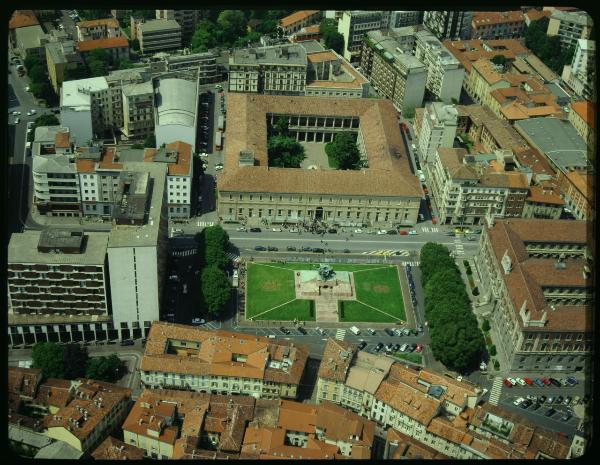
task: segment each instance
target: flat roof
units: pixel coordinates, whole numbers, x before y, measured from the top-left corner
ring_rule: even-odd
[[[261,64],[275,64],[290,65],[307,66],[307,60],[305,48],[298,44],[290,44],[278,45],[266,47],[253,48],[235,49],[230,58],[230,65],[252,64],[256,65]]]
[[[61,107],[91,107],[89,92],[96,92],[102,90],[108,89],[108,85],[105,77],[95,77],[91,78],[67,81],[63,82],[61,94]]]
[[[114,225],[110,231],[108,245],[109,248],[125,247],[132,247],[155,246],[158,240],[161,212],[166,181],[166,165],[140,162],[124,162],[123,169],[128,171],[149,172],[151,185],[150,200],[147,219],[147,223],[143,225]]]
[[[28,230],[22,233],[12,233],[8,247],[8,263],[47,264],[67,264],[90,265],[104,265],[108,240],[108,232],[84,232],[85,239],[83,252],[74,254],[49,252],[47,253],[38,251],[38,245],[40,242],[40,238],[44,233],[44,231],[38,231]]]
[[[162,19],[155,19],[142,23],[140,27],[142,33],[152,32],[173,29],[182,29],[178,22],[174,20]]]
[[[543,118],[532,118],[515,122],[515,129],[524,137],[538,148],[547,157],[557,166],[564,170],[569,171],[568,167],[586,167],[589,163],[587,156],[587,144],[568,121],[552,117],[545,117]]]
[[[196,87],[196,83],[188,80],[176,78],[157,79],[158,84],[157,86],[158,92],[156,96],[159,100],[159,104],[155,107],[156,125],[180,125],[194,127],[196,116],[196,102],[197,98]]]
[[[228,142],[225,153],[225,170],[218,180],[219,191],[303,193],[395,197],[421,197],[420,183],[410,170],[409,163],[400,134],[396,110],[390,101],[381,99],[358,99],[354,98],[326,99],[315,97],[276,96],[233,93],[228,97]],[[362,133],[368,159],[369,167],[358,170],[310,170],[298,168],[276,168],[268,166],[267,143],[267,114],[284,115],[359,118],[359,126],[356,130]],[[239,153],[248,150],[253,151],[255,158],[255,166],[239,166]]]
[[[309,40],[307,41],[303,41],[298,43],[303,47],[307,54],[314,53],[322,52],[326,50],[320,42],[316,40]]]
[[[122,90],[123,94],[126,96],[140,95],[147,94],[152,94],[153,90],[152,81],[145,81],[147,82],[128,84],[123,85]]]
[[[27,49],[43,47],[40,43],[40,39],[44,37],[45,33],[39,24],[29,26],[16,28],[15,33],[16,39],[18,46],[22,45],[27,51]]]

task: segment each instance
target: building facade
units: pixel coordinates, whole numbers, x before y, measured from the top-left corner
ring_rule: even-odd
[[[592,161],[595,161],[596,141],[596,135],[595,131],[596,125],[596,109],[594,104],[589,101],[579,101],[571,104],[568,119],[580,136],[587,142],[589,157]]]
[[[455,40],[466,40],[471,38],[471,27],[473,16],[473,12],[467,11],[425,11],[423,17],[423,24],[440,40],[448,39]]]
[[[153,112],[154,100],[154,95],[152,83],[148,81],[142,83],[126,84],[122,86],[122,102],[123,116],[122,135],[125,140],[138,139],[144,139],[154,131],[154,116]]]
[[[200,19],[200,10],[162,10],[156,9],[156,19],[175,20],[180,25],[181,29],[182,40],[184,44],[188,44],[196,29],[196,25]]]
[[[384,28],[387,28],[390,12],[378,11],[345,11],[338,22],[338,32],[344,36],[344,51],[343,55],[345,59],[351,62],[355,62],[359,60],[363,37],[367,32]]]
[[[500,358],[511,371],[568,372],[584,370],[589,362],[592,339],[590,307],[592,295],[591,266],[586,223],[582,221],[529,219],[513,219],[509,220],[497,220],[483,233],[476,262],[482,283],[481,288],[487,289],[485,299],[494,304],[490,317],[493,338]]]
[[[68,69],[74,69],[84,62],[76,49],[72,40],[57,42],[50,42],[45,45],[46,57],[46,62],[48,70],[48,77],[56,93],[60,95],[60,90],[65,79],[65,74]]]
[[[566,205],[565,210],[579,220],[593,220],[595,217],[593,205],[594,205],[593,194],[594,196],[593,183],[594,181],[593,174],[582,171],[573,171],[568,173],[560,172],[558,178],[558,183],[561,188]]]
[[[182,40],[182,28],[175,20],[167,19],[158,19],[145,22],[138,26],[138,38],[140,45],[140,49],[143,54],[150,54],[162,51],[172,50],[181,48]]]
[[[596,87],[595,78],[596,74],[595,47],[595,40],[577,39],[575,47],[575,52],[570,66],[565,66],[563,70],[562,77],[563,82],[580,98],[596,102]]]
[[[473,12],[471,37],[478,39],[501,39],[518,38],[522,37],[525,29],[525,21],[524,14],[520,11],[484,12]]]
[[[563,11],[556,9],[552,14],[548,23],[547,36],[559,36],[562,47],[567,48],[575,45],[579,39],[590,39],[593,26],[592,18],[584,11]]]
[[[78,42],[101,39],[120,37],[122,35],[118,20],[114,18],[107,18],[101,19],[87,21],[83,21],[76,23],[77,39]]]
[[[434,155],[437,149],[441,147],[452,147],[457,129],[458,113],[455,107],[450,105],[445,105],[440,102],[434,102],[426,105],[418,122],[415,123],[415,132],[418,139],[418,145],[422,157],[425,161],[429,161]]]
[[[172,324],[155,321],[149,335],[146,350],[140,366],[142,383],[149,388],[173,388],[225,395],[239,394],[252,396],[256,398],[296,398],[298,394],[298,386],[303,373],[308,356],[308,347],[285,341],[273,341],[264,337],[249,336],[244,334],[225,331],[210,331],[185,325]],[[192,359],[185,358],[192,354],[197,355]]]

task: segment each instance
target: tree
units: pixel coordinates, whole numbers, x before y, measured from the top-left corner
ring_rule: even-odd
[[[222,313],[230,298],[231,294],[231,284],[225,272],[215,265],[209,265],[202,270],[201,279],[202,300],[207,311],[211,314],[216,316]]]
[[[219,15],[217,22],[218,29],[217,33],[217,37],[221,36],[222,42],[228,46],[232,45],[238,37],[245,35],[247,22],[243,12],[240,10],[224,10]]]
[[[482,324],[482,329],[485,333],[486,332],[490,331],[491,327],[490,326],[489,320],[485,319]]]
[[[495,345],[491,345],[489,349],[489,352],[490,356],[496,356],[497,352],[496,346]]]
[[[152,20],[156,18],[156,10],[132,10],[130,15],[136,18],[142,18],[148,20]]]
[[[106,76],[108,72],[108,66],[106,62],[92,60],[88,62],[88,66],[90,71],[90,76],[93,77],[97,77]]]
[[[35,66],[37,65],[42,66],[44,66],[38,54],[36,53],[27,53],[25,60],[24,58],[24,63],[25,67],[29,70]]]
[[[252,31],[254,32],[250,32],[245,35],[240,37],[235,41],[233,45],[238,48],[246,47],[250,44],[255,43],[260,41],[261,34],[258,32]]]
[[[266,19],[256,26],[255,30],[261,34],[267,35],[271,35],[277,31],[278,24],[277,20],[273,19]]]
[[[87,348],[75,343],[76,344],[67,344],[64,349],[64,377],[67,379],[74,379],[84,377],[86,372],[86,365],[89,358]]]
[[[489,60],[493,63],[500,66],[505,66],[507,61],[506,57],[503,55],[495,55]]]
[[[145,138],[144,143],[144,147],[147,148],[155,148],[156,146],[156,137],[154,133],[151,133]]]
[[[126,58],[121,58],[123,59],[118,59],[116,62],[116,68],[119,69],[129,69],[135,67],[135,64],[128,59]]]
[[[402,113],[402,116],[407,119],[411,119],[414,118],[415,114],[415,108],[413,107],[408,107],[404,109]]]
[[[215,33],[215,24],[209,21],[205,20],[199,22],[193,35],[191,41],[191,46],[194,51],[204,52],[216,46]]]
[[[306,157],[304,147],[293,138],[282,136],[273,136],[268,142],[268,153],[269,165],[273,167],[294,168],[299,168],[301,163]]]
[[[65,371],[64,362],[64,347],[52,342],[36,343],[32,350],[32,354],[33,368],[41,369],[43,378],[64,378]]]
[[[338,53],[342,53],[344,48],[344,39],[343,35],[339,33],[337,29],[337,25],[336,21],[330,18],[327,18],[322,20],[319,27],[319,31],[322,38],[325,44],[326,48],[333,49]]]
[[[87,78],[89,75],[89,71],[85,65],[81,64],[73,68],[67,68],[65,71],[65,81],[71,80],[75,80]]]
[[[276,121],[273,127],[274,130],[276,135],[282,136],[286,136],[288,135],[289,123],[284,117],[279,117]]]
[[[42,83],[47,80],[46,72],[45,68],[41,65],[40,65],[35,64],[37,65],[35,65],[29,69],[28,74],[31,82],[40,83]]]
[[[110,10],[106,9],[94,9],[92,10],[78,10],[78,16],[83,20],[91,20],[107,18],[111,16]]]
[[[112,354],[109,356],[103,356],[90,358],[87,363],[86,368],[86,377],[91,379],[110,382],[113,382],[121,378],[126,371],[126,368],[122,360],[120,360],[116,354]]]
[[[131,49],[135,51],[139,51],[140,50],[140,46],[139,39],[132,39],[134,40],[129,40],[129,45]]]
[[[342,132],[336,134],[333,141],[325,145],[325,151],[329,158],[333,163],[337,169],[346,170],[354,170],[359,169],[362,165],[360,153],[357,146],[352,133],[348,132]]]

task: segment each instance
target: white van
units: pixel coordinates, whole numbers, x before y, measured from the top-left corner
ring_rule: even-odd
[[[355,326],[353,326],[349,328],[352,333],[356,335],[360,335],[360,330]]]

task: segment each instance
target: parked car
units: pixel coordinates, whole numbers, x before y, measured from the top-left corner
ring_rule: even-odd
[[[246,231],[246,228],[243,226],[236,228],[236,231]]]
[[[520,406],[521,408],[526,409],[530,406],[531,406],[533,402],[530,400],[526,399],[526,400],[522,402]]]
[[[384,331],[386,333],[390,336],[394,336],[395,335],[393,331],[389,328],[385,328]]]
[[[569,385],[569,386],[573,386],[577,384],[578,384],[578,382],[576,378],[572,376],[568,376],[570,377],[567,377],[567,381]]]
[[[398,234],[397,230],[393,229],[391,229],[387,231],[387,234],[390,235],[396,235]]]
[[[392,343],[387,343],[389,344],[386,344],[385,348],[386,352],[391,352],[394,346]]]
[[[564,399],[563,404],[563,405],[567,406],[571,404],[572,398],[571,396],[568,396]]]
[[[298,332],[304,335],[308,334],[307,333],[306,329],[300,326],[299,326],[296,328]]]
[[[549,417],[555,414],[556,412],[557,411],[553,408],[548,408],[544,414],[545,416]]]
[[[514,379],[517,381],[515,382],[521,386],[526,386],[526,383],[522,378],[518,377]]]
[[[374,329],[370,328],[368,328],[367,331],[370,335],[375,335],[376,333],[376,331]]]
[[[257,247],[256,245],[254,249],[257,251],[266,251],[267,249],[266,247],[258,245]]]
[[[384,344],[380,342],[376,345],[376,346],[374,350],[377,352],[379,352],[384,346]]]
[[[543,395],[542,396],[538,398],[538,402],[543,403],[545,403],[547,399],[547,397]]]
[[[377,235],[383,235],[387,234],[387,230],[382,229],[377,231]]]
[[[362,350],[367,346],[367,342],[365,341],[361,341],[363,342],[360,342],[358,346],[358,350]]]
[[[414,352],[416,350],[417,344],[415,343],[411,343],[413,344],[410,344],[409,348],[410,352]]]
[[[363,233],[362,229],[355,229],[354,232],[354,234],[361,234]]]
[[[555,400],[555,397],[551,396],[549,397],[548,397],[545,403],[549,405],[553,404]]]
[[[401,345],[400,350],[401,352],[405,352],[407,350],[408,346],[408,343],[407,345],[406,343]]]
[[[281,232],[282,230],[281,228],[275,227],[271,229],[273,230],[271,231],[276,232]]]
[[[274,246],[268,246],[267,249],[269,251],[278,251],[278,248]]]
[[[514,378],[509,377],[509,378],[506,379],[510,382],[510,383],[513,387],[514,386],[518,383],[517,382]]]
[[[345,249],[344,248],[343,253],[351,253],[351,250],[349,249]]]
[[[536,402],[532,405],[531,410],[536,410],[540,408],[541,406],[542,405],[538,402]]]
[[[393,345],[392,351],[395,352],[396,352],[400,349],[401,345],[398,343],[397,343]]]
[[[18,124],[20,123],[20,119],[18,116],[16,119],[15,117],[14,124]]]
[[[206,323],[207,322],[203,319],[199,318],[193,318],[192,321],[192,325],[202,325]]]
[[[255,227],[254,228],[250,228],[250,232],[260,233],[261,232],[261,228]]]
[[[120,343],[121,346],[129,346],[134,345],[134,341],[129,339],[125,339],[127,340],[122,340]]]
[[[403,332],[402,329],[396,328],[395,327],[392,331],[394,336],[403,336]]]
[[[305,246],[301,248],[301,251],[304,252],[312,252],[312,247],[306,246]]]
[[[327,335],[326,330],[323,329],[319,327],[316,328],[316,329],[319,334],[322,335]]]
[[[567,411],[560,419],[561,421],[566,422],[572,417],[572,416],[571,412]]]
[[[288,335],[292,332],[286,328],[282,326],[281,328],[280,326],[280,330],[285,334]]]
[[[519,397],[512,403],[516,406],[520,406],[525,400],[525,398],[521,397]]]
[[[286,249],[288,251],[295,251],[297,250],[296,247],[292,246],[287,246]]]
[[[564,399],[560,394],[555,400],[554,403],[558,404],[562,404]]]
[[[561,383],[557,380],[554,378],[549,378],[550,383],[553,385],[557,387],[561,387]]]
[[[323,253],[325,252],[324,249],[320,248],[312,248],[312,252],[315,253]]]
[[[418,234],[416,230],[412,229],[414,230],[411,230],[407,233],[410,235],[416,235]]]
[[[337,233],[337,229],[333,228],[329,228],[327,232],[330,234],[335,234]]]
[[[542,379],[536,378],[533,380],[534,384],[535,384],[540,387],[544,387],[546,385],[540,380]]]
[[[410,329],[406,328],[405,327],[402,331],[404,336],[409,336],[411,332]]]
[[[541,380],[544,384],[545,386],[549,386],[551,383],[549,379],[547,378],[542,378]]]

